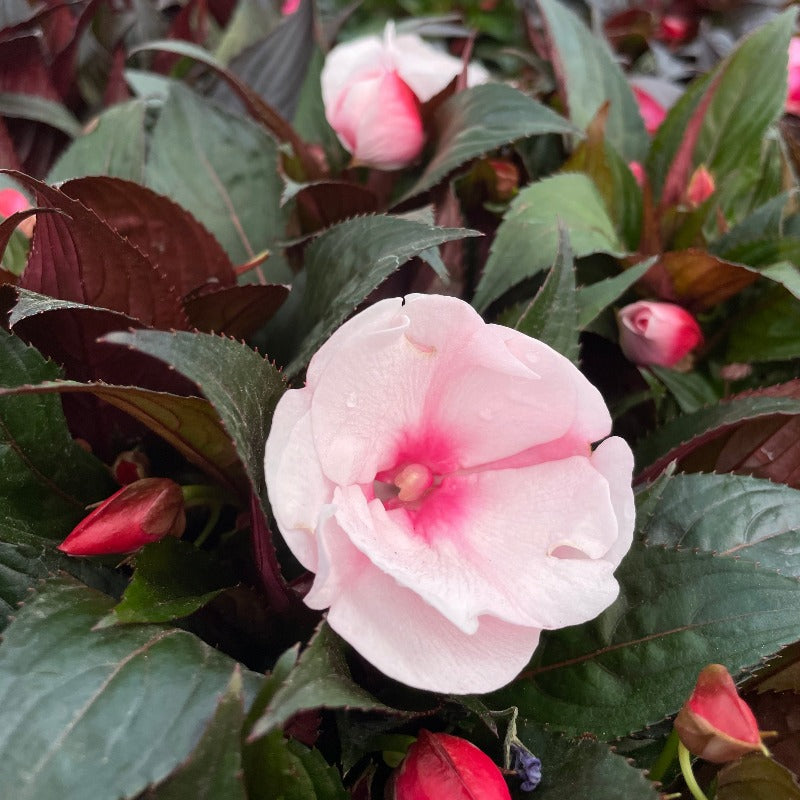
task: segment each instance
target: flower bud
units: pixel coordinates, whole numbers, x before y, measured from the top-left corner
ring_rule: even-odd
[[[788,76],[787,95],[785,103],[785,110],[789,113],[800,116],[800,37],[793,37],[790,41],[788,55]]]
[[[623,307],[618,313],[619,344],[625,356],[635,364],[673,367],[702,342],[703,338],[699,325],[691,314],[679,306],[668,303],[648,301],[640,301]]]
[[[634,94],[639,110],[641,116],[644,122],[647,133],[652,136],[658,129],[666,116],[666,109],[648,92],[638,86],[631,86],[632,90]]]
[[[703,204],[715,191],[715,182],[712,175],[705,166],[701,164],[694,172],[691,177],[686,192],[686,200],[689,206],[696,208]]]
[[[634,178],[637,184],[640,188],[644,188],[646,178],[646,174],[641,163],[637,161],[632,161],[628,163],[628,167]]]
[[[184,498],[181,488],[177,483],[165,478],[145,478],[125,486],[100,504],[78,524],[58,548],[69,555],[81,556],[129,553],[166,536],[180,536],[185,528]]]
[[[6,218],[17,212],[25,210],[31,207],[25,195],[14,189],[10,188],[0,189],[0,218]],[[28,238],[32,235],[35,224],[35,216],[30,216],[18,225],[18,230]]]
[[[123,486],[150,476],[150,463],[146,454],[139,450],[135,449],[121,452],[116,458],[111,468],[112,474],[117,483]]]
[[[674,726],[680,740],[691,753],[708,761],[722,763],[734,760],[749,752],[763,750],[756,720],[748,705],[739,695],[731,677],[724,665],[712,664],[700,671],[694,691],[677,716]]]
[[[483,800],[510,800],[510,793],[500,770],[489,757],[471,743],[459,737],[422,730],[417,741],[412,744],[404,761],[395,773],[392,800],[468,800],[479,797]]]
[[[671,45],[676,46],[687,40],[693,32],[694,25],[692,19],[686,16],[679,14],[667,14],[660,19],[657,35],[659,39]]]
[[[505,202],[513,198],[518,191],[520,178],[519,171],[515,165],[509,161],[501,159],[488,159],[487,162],[492,174],[492,181],[489,188],[490,199],[500,202]]]

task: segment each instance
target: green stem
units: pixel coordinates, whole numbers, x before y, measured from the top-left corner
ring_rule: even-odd
[[[654,782],[658,782],[662,780],[667,771],[677,757],[678,753],[678,745],[679,741],[677,732],[673,729],[666,741],[664,746],[657,760],[649,771],[649,779]]]
[[[691,762],[691,756],[688,750],[682,742],[678,743],[678,757],[683,777],[690,792],[696,800],[709,800],[704,793],[697,782],[693,773]]]
[[[200,484],[193,485],[181,485],[185,507],[188,508],[204,505],[212,506],[221,505],[226,501],[227,497],[226,491],[220,487],[212,485]]]
[[[222,503],[217,503],[215,504],[209,504],[209,516],[203,529],[194,541],[194,545],[196,548],[200,548],[212,532],[220,518]]]

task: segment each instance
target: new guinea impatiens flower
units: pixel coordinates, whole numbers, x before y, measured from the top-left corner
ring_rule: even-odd
[[[739,695],[734,682],[727,669],[721,664],[710,664],[701,671],[691,696],[681,709],[675,720],[674,726],[680,740],[691,753],[708,761],[722,763],[735,760],[749,752],[764,750],[756,720],[751,709]]]
[[[386,27],[383,37],[367,36],[335,46],[326,58],[321,77],[322,97],[327,120],[345,147],[357,163],[387,170],[400,168],[413,162],[422,150],[425,138],[419,104],[429,100],[445,88],[462,70],[462,61],[432,46],[414,34],[396,34],[391,21]],[[467,80],[469,86],[486,81],[489,75],[481,65],[473,64],[468,67]]]
[[[787,94],[785,104],[785,110],[789,113],[800,116],[800,37],[793,37],[790,41],[788,55],[788,65]]]
[[[625,356],[635,364],[673,367],[703,341],[701,329],[692,315],[680,306],[670,303],[651,301],[639,301],[622,308],[617,315],[620,346]]]
[[[180,485],[166,478],[145,478],[126,485],[97,506],[88,516],[81,521],[57,548],[71,556],[85,556],[129,553],[166,536],[182,536],[186,524],[183,493]]]
[[[503,775],[491,759],[471,742],[456,736],[422,730],[416,742],[411,745],[403,762],[393,775],[391,800],[491,800],[510,800],[510,794]]]
[[[277,524],[294,555],[316,577],[305,601],[312,609],[328,609],[327,622],[367,660],[391,677],[417,688],[454,693],[483,693],[504,685],[516,676],[532,656],[542,630],[570,626],[594,618],[616,598],[619,588],[612,574],[631,544],[634,519],[631,448],[616,436],[592,446],[611,432],[610,415],[600,394],[568,359],[536,340],[506,327],[485,323],[475,310],[459,299],[434,294],[382,300],[350,319],[322,346],[309,363],[305,388],[286,391],[277,405],[266,447],[265,468],[269,497]]]

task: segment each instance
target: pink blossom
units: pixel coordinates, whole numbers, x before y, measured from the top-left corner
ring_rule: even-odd
[[[300,3],[300,0],[284,0],[281,6],[281,14],[285,16],[293,14],[299,7]]]
[[[642,365],[655,365],[673,367],[703,341],[701,329],[692,315],[680,306],[669,303],[649,301],[640,301],[623,307],[618,314],[619,342],[625,356],[634,363]]]
[[[444,89],[462,70],[461,60],[431,46],[414,34],[395,34],[393,25],[389,22],[383,37],[368,36],[338,45],[328,54],[321,75],[323,102],[327,119],[342,143],[357,163],[384,169],[395,169],[408,165],[419,156],[425,141],[420,106]],[[480,65],[470,65],[467,76],[469,85],[485,81],[489,76]]]
[[[6,218],[17,212],[25,210],[31,207],[29,202],[26,196],[20,192],[12,188],[0,189],[0,218]],[[29,237],[32,235],[35,224],[35,217],[31,216],[24,220],[19,224],[18,229],[25,235]]]
[[[716,190],[715,182],[713,176],[705,166],[701,164],[694,172],[691,177],[686,192],[686,198],[687,202],[692,208],[696,208],[703,204]]]
[[[640,114],[643,120],[648,134],[653,135],[658,129],[666,116],[666,109],[648,92],[639,86],[634,86],[631,87],[638,105]]]
[[[788,81],[787,96],[785,104],[785,110],[789,113],[800,116],[800,37],[795,37],[790,40],[788,60]]]
[[[632,454],[622,438],[609,437],[593,450],[590,444],[608,436],[612,422],[602,397],[571,362],[542,343],[506,327],[488,324],[463,300],[435,295],[414,295],[379,302],[346,322],[310,360],[305,388],[286,391],[277,406],[266,448],[265,469],[269,497],[278,527],[296,558],[316,576],[305,603],[314,609],[328,609],[327,622],[365,658],[389,676],[418,688],[455,693],[487,692],[510,682],[529,661],[543,630],[574,625],[595,617],[615,599],[619,588],[612,574],[631,544],[634,516],[631,487]]]

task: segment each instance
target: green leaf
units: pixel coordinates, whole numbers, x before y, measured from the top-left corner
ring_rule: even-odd
[[[282,326],[282,334],[288,338],[294,333],[297,350],[286,371],[290,375],[295,375],[305,366],[312,355],[363,299],[388,276],[412,258],[443,243],[476,235],[474,231],[458,228],[441,228],[399,217],[384,215],[369,215],[348,220],[328,229],[310,244],[305,255],[305,286],[301,291],[296,283],[292,294],[298,293],[276,316]]]
[[[591,180],[583,174],[569,173],[554,176],[533,184],[522,190],[512,203],[498,230],[472,304],[480,311],[484,311],[488,305],[516,284],[553,264],[557,253],[559,224],[563,225],[569,236],[574,255],[578,258],[598,251],[620,256],[623,250],[600,196]]]
[[[582,130],[586,128],[606,101],[610,103],[606,135],[608,141],[626,162],[643,160],[649,145],[648,137],[632,91],[620,67],[602,38],[593,34],[571,10],[557,0],[537,0],[544,18],[553,50],[553,59],[556,73],[563,82],[570,119]]]
[[[590,285],[581,287],[577,290],[576,299],[578,311],[578,326],[580,330],[584,329],[607,307],[613,303],[625,293],[636,281],[640,279],[655,262],[656,258],[649,258],[625,270],[618,275],[602,280]]]
[[[730,334],[726,359],[730,361],[747,363],[786,360],[800,357],[800,327],[797,323],[800,313],[800,300],[787,290],[776,287],[763,296],[758,302],[738,316]]]
[[[127,587],[119,604],[95,628],[109,627],[116,624],[165,622],[187,616],[203,606],[227,588],[236,584],[237,579],[231,571],[224,568],[216,557],[185,542],[169,537],[146,547],[136,555],[136,567],[133,578]]]
[[[447,100],[436,113],[435,122],[438,133],[435,152],[421,176],[400,202],[425,192],[468,161],[523,138],[549,133],[564,134],[579,134],[579,130],[558,114],[514,88],[503,84],[492,83],[478,86],[457,93]]]
[[[214,234],[235,263],[244,263],[265,250],[277,251],[277,241],[284,233],[286,213],[280,206],[281,181],[278,170],[278,154],[275,140],[254,123],[220,110],[181,85],[173,85],[150,138],[146,169],[146,182],[149,187],[167,196],[190,212]]]
[[[787,191],[771,199],[756,209],[748,216],[710,244],[709,251],[729,261],[742,261],[739,255],[743,249],[755,242],[767,240],[777,240],[782,235],[783,223],[790,199],[797,193],[793,191]],[[742,262],[755,267],[759,264],[746,259]]]
[[[760,753],[754,753],[746,756],[723,767],[717,775],[717,783],[716,800],[800,800],[800,788],[793,773],[780,764]]]
[[[0,398],[17,394],[80,393],[90,394],[131,415],[168,442],[188,460],[230,491],[244,498],[248,497],[248,483],[235,449],[215,410],[208,401],[198,397],[176,395],[130,386],[119,386],[103,383],[82,383],[74,381],[59,380],[30,385],[24,385],[8,390],[0,389]]]
[[[694,444],[714,438],[740,422],[776,414],[795,415],[800,413],[800,401],[786,397],[764,397],[740,397],[681,416],[663,425],[641,440],[634,449],[639,480],[647,480],[656,475],[671,461],[679,458],[691,449]]]
[[[97,117],[87,132],[76,138],[61,155],[46,177],[48,183],[59,183],[69,179],[89,175],[106,175],[144,183],[145,145],[145,123],[146,103],[142,100],[134,100],[112,106]]]
[[[58,102],[35,94],[22,93],[0,92],[0,116],[25,119],[44,123],[74,138],[81,134],[81,124],[65,106]]]
[[[713,387],[703,375],[698,372],[684,372],[662,367],[655,366],[648,368],[674,397],[681,411],[685,413],[692,413],[719,401],[719,396]]]
[[[276,730],[299,711],[321,708],[338,708],[390,712],[395,711],[378,701],[353,681],[344,656],[343,642],[324,622],[308,645],[297,663],[269,701],[262,715],[254,724],[248,740],[254,740]]]
[[[223,800],[247,800],[241,768],[241,732],[244,716],[241,672],[235,669],[227,690],[220,700],[213,717],[207,726],[199,742],[187,759],[170,776],[157,786],[146,791],[138,800]]]
[[[25,528],[34,528],[39,536],[61,540],[86,513],[87,505],[110,495],[114,487],[107,469],[95,458],[75,443],[68,431],[59,399],[55,397],[0,396],[0,505],[2,516],[8,525],[18,524]],[[0,385],[11,386],[50,380],[60,377],[58,368],[15,336],[0,329]]]
[[[0,773],[0,796],[23,800],[111,800],[132,796],[161,781],[189,758],[214,715],[219,696],[224,693],[238,667],[236,663],[185,631],[157,626],[136,626],[95,631],[91,628],[114,605],[112,600],[69,579],[52,580],[41,594],[25,606],[5,632],[0,652],[0,696],[4,722],[0,735],[0,758],[5,767]],[[259,677],[250,672],[243,675],[247,698],[251,698]]]
[[[645,776],[643,772],[630,765],[624,757],[616,754],[605,744],[587,739],[575,741],[548,730],[534,722],[523,719],[517,721],[517,736],[529,750],[542,761],[542,780],[533,796],[538,800],[574,800],[578,798],[590,798],[594,800],[657,800],[659,794],[655,786]]]
[[[252,349],[236,341],[209,334],[140,330],[110,333],[105,339],[109,342],[126,345],[163,361],[197,384],[218,414],[226,431],[232,440],[257,495],[261,497],[264,487],[263,466],[264,448],[273,410],[284,389],[284,382],[278,370]]]
[[[648,544],[692,549],[745,559],[790,576],[800,579],[800,491],[782,484],[753,477],[728,474],[676,474],[660,487],[657,501],[649,505],[649,516],[640,523],[640,535]],[[652,489],[641,492],[644,501]]]
[[[604,741],[639,730],[677,711],[692,691],[697,673],[710,662],[724,663],[733,674],[758,665],[761,660],[800,638],[800,588],[797,581],[734,558],[721,558],[709,554],[634,545],[617,572],[621,590],[618,600],[591,623],[545,634],[529,666],[514,683],[489,698],[495,709],[516,705],[523,716],[575,734],[590,732]]]
[[[521,315],[513,327],[521,332],[544,342],[576,364],[578,359],[579,347],[574,263],[567,233],[563,228],[560,232],[559,250],[553,268],[548,274],[538,293],[523,310]]]

